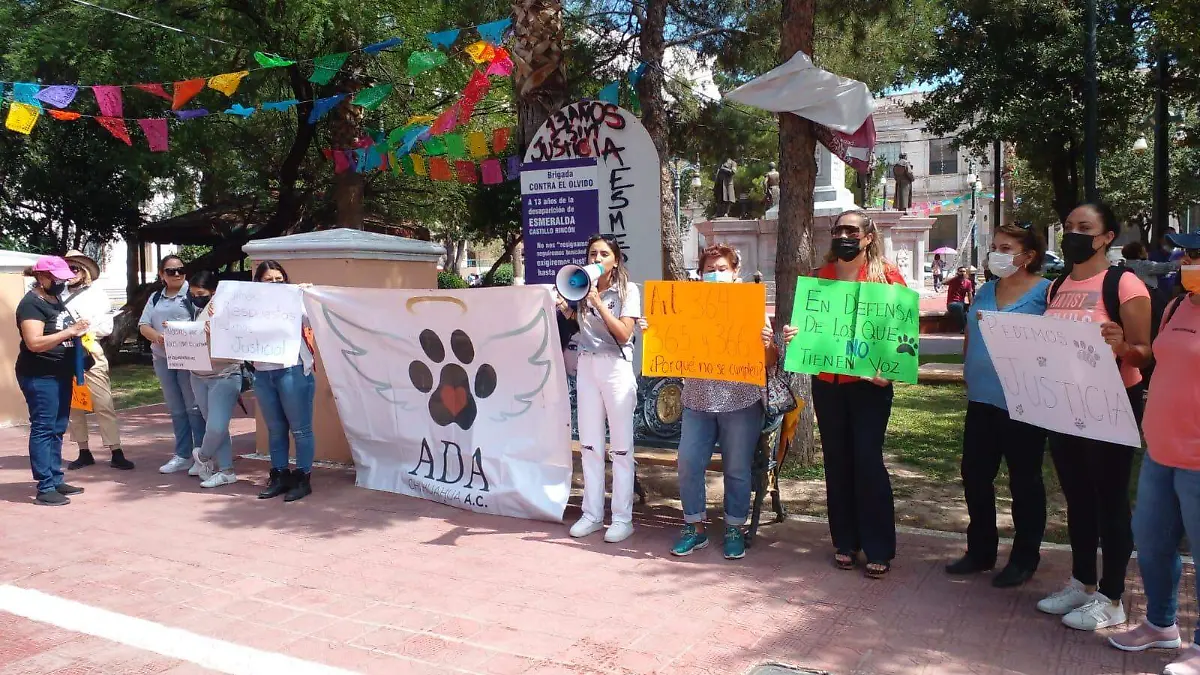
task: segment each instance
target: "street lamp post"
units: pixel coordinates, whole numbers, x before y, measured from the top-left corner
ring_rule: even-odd
[[[880,179],[880,184],[882,191],[882,209],[886,211],[887,209],[887,177],[885,172]]]
[[[982,182],[974,172],[973,164],[967,178],[971,191],[971,206],[969,223],[970,233],[970,252],[969,259],[971,267],[975,267],[977,263],[977,229],[976,225],[977,207],[977,196],[982,188]]]
[[[701,187],[700,168],[693,164],[676,160],[668,165],[672,178],[673,187],[675,200],[674,205],[674,215],[676,228],[681,234],[683,230],[681,219],[681,179],[683,175],[689,171],[693,173],[693,177],[691,181],[691,187],[696,188]]]
[[[1097,151],[1098,115],[1097,50],[1096,43],[1097,21],[1097,0],[1086,0],[1084,67],[1084,172],[1085,196],[1087,201],[1094,202],[1099,199],[1097,184],[1098,155]]]

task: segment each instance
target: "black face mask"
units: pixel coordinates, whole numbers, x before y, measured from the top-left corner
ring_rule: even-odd
[[[831,249],[834,255],[839,259],[845,262],[849,262],[857,258],[861,251],[861,245],[859,240],[850,238],[834,238],[831,245]]]
[[[48,288],[44,287],[46,293],[52,296],[60,296],[67,288],[66,282],[55,279]]]
[[[1094,241],[1098,235],[1091,235],[1071,232],[1063,234],[1062,245],[1062,251],[1065,259],[1072,264],[1081,264],[1092,258],[1097,251],[1094,247]]]
[[[211,296],[189,296],[190,302],[198,309],[204,309],[209,303],[211,299]]]

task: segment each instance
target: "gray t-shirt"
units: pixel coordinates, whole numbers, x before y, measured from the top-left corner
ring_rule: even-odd
[[[694,411],[712,413],[723,413],[740,411],[762,401],[762,387],[747,383],[689,378],[684,381],[682,396],[682,402],[685,407]]]
[[[169,321],[193,321],[192,314],[188,297],[188,285],[185,281],[179,292],[172,296],[168,296],[165,292],[155,291],[147,301],[138,323],[139,328],[147,324],[159,332],[163,331],[163,323]],[[154,343],[151,349],[155,358],[166,359],[164,346]],[[151,303],[156,297],[158,302]]]
[[[585,302],[580,305],[581,310],[577,316],[580,328],[577,342],[580,354],[591,354],[621,356],[627,359],[632,359],[633,351],[633,334],[624,345],[618,345],[598,311]],[[600,294],[601,300],[606,303],[610,311],[618,318],[641,318],[642,309],[639,288],[630,281],[626,287],[626,301],[622,304],[618,290],[615,286],[611,286]]]

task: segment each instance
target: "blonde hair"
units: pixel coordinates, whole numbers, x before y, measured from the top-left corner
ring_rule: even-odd
[[[865,248],[867,273],[866,281],[882,283],[887,283],[886,270],[888,263],[884,257],[878,229],[873,221],[865,211],[860,209],[851,209],[843,212],[837,216],[830,231],[836,231],[842,219],[848,216],[857,216],[860,221],[860,228],[863,235],[871,235],[871,243]],[[834,262],[838,259],[831,250],[826,257],[826,263]]]

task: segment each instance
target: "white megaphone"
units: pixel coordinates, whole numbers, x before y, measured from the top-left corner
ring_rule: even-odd
[[[570,302],[577,302],[585,298],[591,291],[600,275],[604,273],[604,266],[600,262],[584,266],[569,264],[562,267],[556,276],[555,285],[558,292],[564,299]]]

